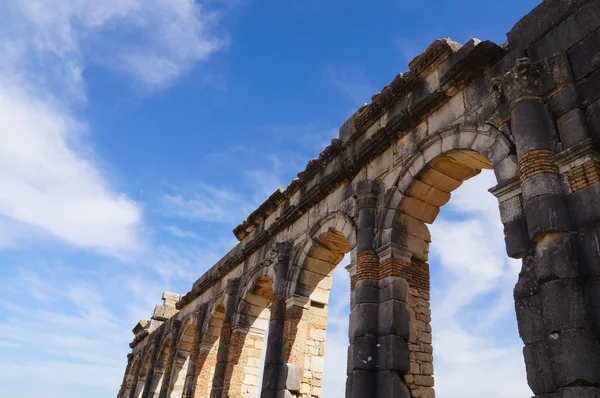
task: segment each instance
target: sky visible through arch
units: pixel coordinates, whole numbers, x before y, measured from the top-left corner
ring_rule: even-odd
[[[237,242],[230,231],[279,186],[285,187],[329,142],[345,119],[393,78],[433,40],[448,36],[462,43],[474,37],[502,43],[511,26],[537,4],[538,0],[441,1],[380,0],[376,5],[352,0],[170,0],[0,0],[0,309],[0,397],[114,397],[121,381],[133,325],[149,317],[163,290],[186,293],[193,282]],[[438,396],[505,398],[526,395],[520,343],[516,335],[511,294],[519,264],[506,261],[497,211],[486,189],[495,184],[490,173],[473,179],[456,193],[432,228],[433,327]],[[345,366],[347,308],[341,298],[347,295],[346,270],[337,267],[331,299],[324,398],[342,397]]]

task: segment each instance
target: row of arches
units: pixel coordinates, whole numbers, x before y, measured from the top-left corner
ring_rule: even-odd
[[[360,180],[353,185],[354,195],[345,199],[353,204],[330,209],[296,239],[274,244],[262,253],[263,260],[235,278],[221,281],[221,290],[208,302],[201,304],[176,327],[161,331],[160,342],[133,357],[121,398],[233,397],[238,398],[271,398],[286,390],[295,397],[309,398],[320,397],[328,303],[333,271],[347,253],[352,256],[351,273],[349,353],[347,390],[361,391],[377,382],[377,391],[393,392],[394,396],[434,397],[434,390],[428,255],[431,238],[427,225],[434,222],[441,207],[450,200],[451,192],[484,169],[494,169],[501,191],[498,195],[506,233],[508,254],[519,259],[531,242],[510,228],[517,223],[525,225],[523,205],[529,199],[521,189],[519,177],[527,183],[527,178],[519,175],[515,145],[512,138],[489,125],[454,125],[425,137],[419,141],[399,143],[415,151],[378,180]],[[520,325],[523,318],[532,314],[520,312]],[[527,252],[529,262],[537,255]],[[518,242],[511,246],[508,239]]]

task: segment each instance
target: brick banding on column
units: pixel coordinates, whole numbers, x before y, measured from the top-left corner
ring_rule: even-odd
[[[573,192],[586,188],[593,184],[600,182],[600,162],[593,160],[588,160],[582,164],[574,167],[566,173],[568,177],[570,186]]]
[[[559,174],[559,170],[554,160],[554,154],[552,150],[544,149],[534,150],[526,153],[520,157],[518,163],[519,173],[519,177],[521,181],[538,174],[544,173]]]

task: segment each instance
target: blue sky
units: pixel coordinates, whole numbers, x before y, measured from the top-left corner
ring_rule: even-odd
[[[148,319],[163,290],[186,293],[197,278],[237,242],[230,231],[276,188],[285,186],[337,133],[337,128],[356,108],[407,68],[407,63],[433,40],[448,36],[462,44],[472,37],[503,43],[510,26],[537,4],[537,0],[441,1],[379,1],[376,5],[346,0],[209,0],[201,3],[190,0],[0,0],[0,241],[0,391],[0,396],[114,397],[120,383],[133,325],[140,319]],[[449,397],[526,397],[520,341],[516,332],[511,295],[520,264],[505,259],[499,214],[487,189],[496,183],[489,172],[460,187],[433,226],[432,262],[434,348],[439,396]],[[326,378],[324,397],[338,398],[343,380],[347,315],[348,275],[338,266],[331,299]]]

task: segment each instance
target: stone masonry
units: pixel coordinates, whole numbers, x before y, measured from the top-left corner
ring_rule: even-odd
[[[409,64],[410,71],[398,75],[340,127],[339,136],[284,189],[279,189],[233,231],[240,242],[192,285],[186,295],[165,292],[151,319],[138,322],[118,398],[293,398],[321,397],[329,293],[333,270],[347,253],[351,256],[350,320],[346,391],[347,398],[435,397],[431,319],[428,253],[431,240],[428,228],[456,188],[485,169],[493,169],[498,184],[489,191],[497,198],[504,230],[507,255],[522,260],[522,269],[513,293],[528,382],[536,398],[600,398],[600,0],[545,0],[511,29],[504,45],[473,39],[462,45],[447,39],[437,40]]]

